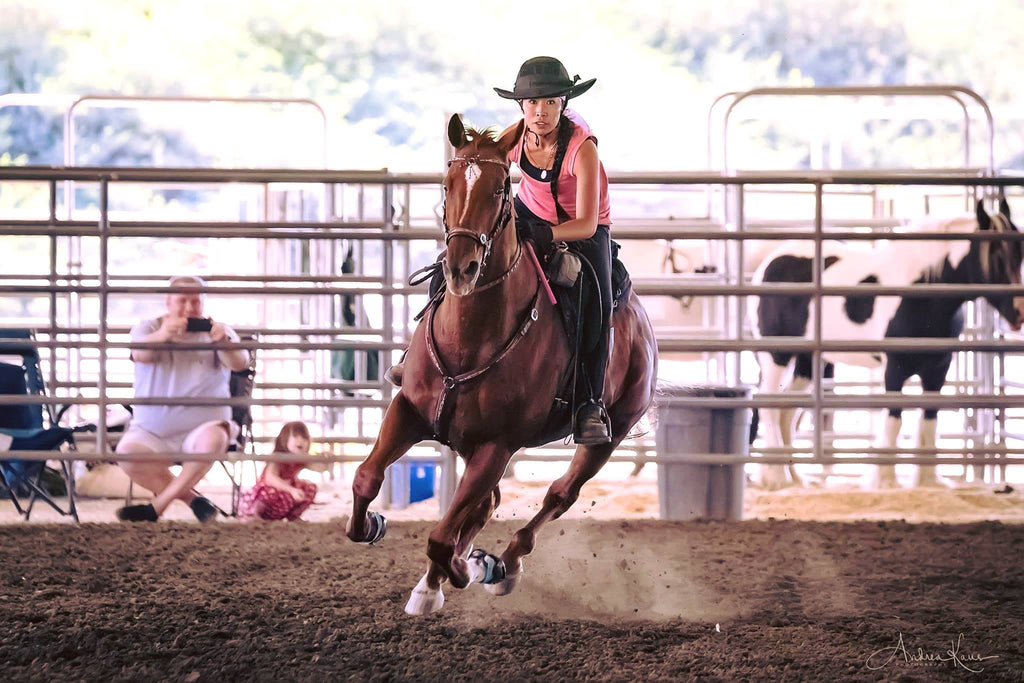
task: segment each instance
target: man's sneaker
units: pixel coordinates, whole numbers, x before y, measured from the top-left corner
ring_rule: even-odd
[[[216,518],[218,511],[211,501],[202,496],[197,496],[190,502],[190,507],[198,520],[203,523],[208,522]]]
[[[609,420],[603,405],[599,402],[592,401],[583,405],[578,411],[574,434],[574,442],[581,445],[597,445],[609,443],[611,439]]]
[[[139,504],[137,505],[132,505],[119,508],[116,512],[117,518],[122,521],[135,522],[144,522],[142,521],[155,522],[158,520],[158,516],[152,504]]]

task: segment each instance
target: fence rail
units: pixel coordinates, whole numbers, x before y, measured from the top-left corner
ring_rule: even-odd
[[[437,227],[412,227],[409,213],[380,220],[268,221],[125,221],[110,218],[109,187],[120,184],[221,184],[225,183],[375,186],[393,193],[395,188],[439,184],[441,174],[319,170],[0,167],[0,182],[44,182],[49,183],[50,217],[39,220],[0,220],[0,235],[51,237],[51,273],[47,276],[3,273],[0,295],[51,296],[51,325],[39,329],[52,337],[38,340],[38,346],[49,349],[96,350],[100,369],[96,397],[51,397],[37,402],[98,406],[97,459],[112,459],[105,438],[106,406],[123,401],[109,393],[125,385],[106,381],[108,350],[160,347],[109,340],[111,334],[124,334],[124,328],[108,324],[108,302],[112,296],[164,293],[167,287],[113,284],[121,281],[154,279],[158,276],[109,274],[107,245],[111,238],[153,236],[279,239],[313,241],[378,241],[384,244],[384,276],[214,276],[210,282],[277,282],[267,286],[207,286],[205,293],[221,296],[288,296],[321,297],[376,295],[385,298],[385,324],[380,330],[364,325],[346,329],[289,327],[266,334],[324,336],[371,335],[382,339],[320,342],[245,342],[242,347],[271,351],[389,351],[404,348],[405,320],[396,319],[390,298],[422,294],[424,287],[408,287],[395,282],[391,268],[397,246],[417,240],[439,240]],[[831,226],[822,213],[825,187],[890,186],[948,186],[996,189],[1024,186],[1024,177],[990,177],[981,173],[899,171],[889,172],[618,173],[609,178],[612,185],[665,188],[687,186],[738,188],[741,209],[733,221],[690,220],[664,221],[655,229],[631,223],[615,234],[626,239],[671,239],[724,240],[741,246],[751,240],[813,240],[813,278],[811,284],[746,285],[741,279],[723,284],[636,278],[636,290],[640,295],[738,297],[740,319],[743,311],[742,297],[766,295],[810,296],[814,299],[815,324],[809,339],[701,339],[659,338],[659,348],[663,353],[722,352],[782,350],[811,353],[819,370],[825,353],[889,351],[957,351],[1000,354],[1024,352],[1024,340],[826,340],[821,327],[822,297],[851,295],[976,297],[990,295],[1024,295],[1024,285],[826,286],[822,283],[824,243],[833,240],[1004,240],[1007,235],[856,231],[856,220],[833,220]],[[941,449],[925,449],[937,457],[892,458],[875,449],[882,459],[833,457],[847,451],[824,446],[823,416],[827,410],[922,406],[942,408],[998,409],[1024,407],[1024,396],[871,396],[825,393],[819,381],[808,396],[760,396],[750,399],[672,398],[665,405],[731,408],[754,407],[810,408],[815,416],[815,435],[810,448],[792,447],[793,452],[813,452],[811,459],[774,454],[743,459],[697,454],[671,457],[672,462],[851,463],[862,462],[1014,464],[1016,450],[1000,446],[990,450],[964,449],[984,457],[947,458]],[[811,229],[782,230],[781,222],[747,220],[742,207],[744,188],[807,186],[814,199],[814,220],[804,217],[794,223]],[[100,253],[98,273],[55,273],[56,237],[99,237]],[[100,197],[95,220],[61,220],[56,217],[57,183],[96,184]],[[380,390],[381,398],[301,398],[304,405],[331,407],[386,407],[391,389],[381,381],[303,387],[303,391]],[[56,325],[56,295],[99,298],[99,328]],[[298,399],[257,397],[247,401],[217,400],[216,404],[282,406]],[[215,405],[205,400],[131,399],[138,404]],[[97,335],[97,341],[53,339],[60,334]],[[34,402],[23,398],[0,397],[0,405]],[[297,388],[286,383],[268,383],[260,388]],[[59,386],[84,388],[83,383],[65,382]],[[14,346],[0,340],[0,353]],[[643,459],[668,462],[665,455]],[[210,348],[203,345],[180,345],[184,348]],[[549,458],[529,453],[524,459]],[[46,284],[25,284],[46,279]]]

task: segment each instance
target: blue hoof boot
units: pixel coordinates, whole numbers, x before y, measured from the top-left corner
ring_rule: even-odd
[[[478,582],[486,585],[499,583],[506,577],[506,567],[502,559],[481,549],[475,549],[468,554],[467,562],[474,564],[483,571],[481,577]]]

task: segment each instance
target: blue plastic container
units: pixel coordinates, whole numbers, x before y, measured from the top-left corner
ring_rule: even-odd
[[[431,498],[435,495],[435,481],[436,465],[433,463],[413,463],[409,465],[410,471],[409,475],[410,485],[410,504]]]
[[[410,504],[431,498],[435,495],[435,483],[437,468],[436,463],[405,460],[404,457],[390,467],[390,471],[392,506],[399,509],[406,507]]]

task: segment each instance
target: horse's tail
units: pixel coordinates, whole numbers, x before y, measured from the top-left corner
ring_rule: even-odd
[[[648,435],[656,431],[658,416],[658,402],[657,397],[658,393],[656,390],[656,396],[647,409],[630,429],[625,438],[628,439],[637,439]]]
[[[751,419],[748,438],[748,445],[752,445],[758,436],[759,422],[759,410],[757,406],[751,406]],[[762,385],[764,372],[756,353],[753,353],[757,362],[759,370],[758,383],[758,394]]]
[[[636,439],[644,437],[656,431],[658,420],[659,402],[658,397],[664,393],[659,382],[656,386],[654,399],[645,411],[631,428],[626,437],[628,439]],[[634,464],[634,470],[629,474],[630,478],[636,478],[651,459],[642,451],[637,454]]]
[[[687,386],[660,380],[656,383],[654,398],[647,410],[634,427],[634,431],[642,425],[642,431],[635,434],[631,432],[629,438],[636,438],[656,431],[659,419],[659,409],[662,398],[677,395],[687,387]]]

